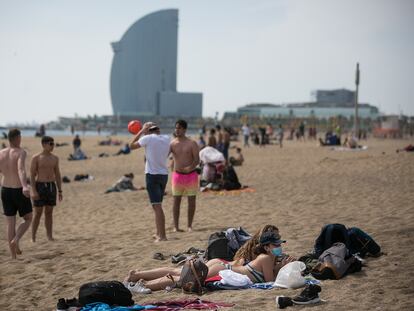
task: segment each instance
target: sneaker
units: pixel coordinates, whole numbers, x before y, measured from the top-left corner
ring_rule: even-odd
[[[286,308],[286,307],[294,305],[293,304],[292,299],[290,297],[278,296],[277,295],[276,300],[275,298],[276,302],[277,308],[282,309]]]
[[[75,307],[75,308],[80,307],[81,307],[81,306],[77,298],[73,298],[71,299],[66,299],[66,304],[68,305],[69,309]]]
[[[149,294],[152,292],[151,289],[145,287],[145,286],[142,281],[139,281],[135,283],[131,282],[127,284],[127,288],[133,293],[145,294]]]
[[[61,299],[58,299],[57,307],[57,311],[64,311],[68,310],[69,307],[66,302],[64,298],[59,298]]]
[[[304,290],[297,296],[292,299],[293,303],[298,304],[313,304],[319,302],[320,300],[318,293],[321,292],[321,287],[317,285],[311,284],[306,286]]]

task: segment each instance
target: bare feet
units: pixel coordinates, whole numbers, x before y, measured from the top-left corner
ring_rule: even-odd
[[[48,241],[54,241],[56,240],[52,237],[48,237]]]
[[[35,243],[36,241],[36,237],[31,236],[33,237],[31,239],[32,243]]]
[[[173,231],[174,232],[184,232],[184,230],[178,228],[174,228]]]
[[[22,253],[21,248],[20,250],[18,243],[16,246],[16,253],[17,255],[21,255]]]
[[[187,231],[190,232],[194,231],[193,230],[192,227],[188,227]]]
[[[157,243],[163,241],[168,241],[166,237],[162,238],[161,237],[157,237],[154,242],[155,243]]]
[[[9,243],[9,247],[11,252],[12,259],[17,259],[17,248],[18,248],[17,244],[15,240],[13,240]]]

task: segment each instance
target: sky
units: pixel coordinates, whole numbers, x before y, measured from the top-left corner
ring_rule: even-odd
[[[0,0],[0,126],[14,123],[31,124],[57,120],[57,116],[111,115],[112,111],[109,82],[113,55],[110,43],[119,40],[128,28],[140,18],[157,10],[175,8],[179,11],[177,92],[203,92],[203,116],[214,116],[216,112],[235,111],[239,107],[252,102],[283,103],[310,101],[312,91],[319,89],[355,88],[355,63],[360,62],[361,76],[359,94],[359,101],[377,106],[382,113],[414,115],[414,1],[408,0],[228,0],[169,0],[112,0]]]

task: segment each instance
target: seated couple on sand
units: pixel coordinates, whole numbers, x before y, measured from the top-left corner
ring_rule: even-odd
[[[84,152],[79,148],[76,148],[73,154],[70,154],[68,158],[69,161],[84,160],[88,159],[88,158]]]
[[[218,275],[220,270],[230,270],[247,276],[254,283],[273,282],[281,268],[288,263],[294,261],[294,258],[282,254],[282,245],[285,241],[281,239],[278,228],[272,225],[266,225],[260,230],[237,251],[233,261],[229,262],[217,258],[207,261],[206,264],[209,269],[207,277],[208,278]],[[146,294],[155,291],[163,290],[179,281],[182,267],[164,267],[144,271],[136,270],[131,270],[123,283],[133,292]]]
[[[332,131],[328,131],[325,135],[325,139],[323,141],[320,137],[319,140],[320,146],[339,146],[341,145],[341,141],[339,135],[338,137],[336,133],[332,133]]]

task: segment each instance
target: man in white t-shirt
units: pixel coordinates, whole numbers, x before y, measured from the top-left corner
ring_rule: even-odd
[[[242,132],[244,139],[244,147],[249,147],[250,128],[249,128],[248,124],[244,124],[241,129],[242,131]]]
[[[167,161],[170,150],[170,138],[166,135],[160,135],[160,129],[155,123],[148,122],[143,125],[142,130],[136,135],[130,144],[131,150],[143,147],[145,148],[146,165],[145,163],[146,184],[147,190],[151,204],[153,208],[155,216],[156,231],[155,242],[166,241],[165,222],[165,216],[162,207],[162,203],[166,185],[168,180],[168,170]]]

